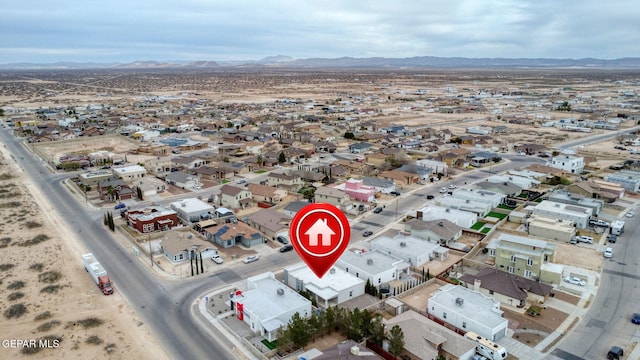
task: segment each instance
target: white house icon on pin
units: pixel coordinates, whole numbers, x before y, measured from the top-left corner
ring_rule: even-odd
[[[324,219],[319,219],[303,234],[309,236],[309,246],[318,246],[319,238],[322,237],[322,246],[331,246],[331,236],[336,234],[327,224],[327,218]]]

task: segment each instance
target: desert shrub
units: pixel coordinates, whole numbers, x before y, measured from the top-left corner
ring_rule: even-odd
[[[65,328],[67,328],[75,326],[81,326],[85,329],[87,329],[101,326],[104,322],[104,321],[98,318],[92,317],[91,317],[79,320],[70,322],[68,322]]]
[[[50,311],[46,311],[44,312],[39,314],[35,316],[34,321],[40,321],[45,320],[52,317],[53,316]]]
[[[56,320],[52,320],[38,326],[37,329],[37,331],[42,332],[48,331],[55,327],[60,325],[61,323],[60,321]]]
[[[15,266],[14,264],[4,263],[6,264],[0,264],[0,271],[5,271],[9,270]]]
[[[0,248],[6,248],[8,246],[12,239],[9,237],[2,237],[4,238],[0,238]]]
[[[46,293],[53,294],[58,292],[62,287],[62,286],[55,284],[57,285],[50,285],[45,287],[40,290],[41,293]]]
[[[31,265],[30,265],[29,269],[34,271],[41,272],[43,270],[44,266],[44,264],[40,263],[35,263]]]
[[[0,208],[16,208],[22,205],[22,203],[18,201],[11,201],[9,202],[0,204]]]
[[[41,346],[41,344],[50,344],[51,347],[56,344],[60,344],[62,341],[62,337],[55,335],[47,335],[36,340],[36,346],[32,347],[24,347],[21,351],[22,354],[27,355],[31,355],[39,353],[42,350],[48,348],[45,346]]]
[[[7,289],[12,290],[17,290],[22,288],[25,286],[25,282],[23,281],[14,281],[8,285],[7,288]]]
[[[49,283],[53,283],[58,281],[62,276],[60,272],[53,270],[42,273],[40,274],[39,274],[38,278],[40,282]]]
[[[34,221],[27,221],[25,224],[25,226],[29,229],[38,228],[36,227],[41,227],[42,225],[41,223]]]
[[[85,342],[88,344],[99,345],[103,343],[103,340],[99,337],[95,335],[91,335]]]
[[[4,316],[9,319],[14,318],[18,318],[22,316],[27,312],[27,308],[26,307],[23,303],[18,303],[20,304],[15,304],[10,306],[9,308],[4,311]]]
[[[14,177],[15,176],[10,173],[4,173],[0,174],[0,180],[6,180],[10,179]]]
[[[26,247],[36,245],[42,242],[49,240],[50,238],[48,235],[44,234],[40,234],[35,236],[31,239],[26,240],[18,244],[19,246]]]
[[[25,296],[25,294],[21,292],[14,292],[10,294],[9,293],[8,297],[7,297],[9,301],[14,301],[19,299]]]
[[[116,345],[117,344],[111,343],[104,347],[104,350],[109,354],[110,354],[115,351]]]

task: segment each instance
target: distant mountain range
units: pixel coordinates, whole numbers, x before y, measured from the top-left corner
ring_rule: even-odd
[[[537,68],[591,68],[614,69],[640,69],[640,58],[622,58],[609,60],[592,58],[576,59],[528,58],[474,58],[452,57],[436,57],[428,56],[404,58],[386,58],[380,57],[358,58],[349,57],[335,58],[319,58],[295,59],[289,56],[279,55],[267,57],[256,61],[227,61],[223,62],[209,61],[137,61],[129,63],[62,62],[41,64],[31,63],[18,63],[0,64],[0,70],[74,69],[199,69],[219,69],[239,67],[246,68],[333,68],[409,69],[444,68],[512,68],[516,69]]]

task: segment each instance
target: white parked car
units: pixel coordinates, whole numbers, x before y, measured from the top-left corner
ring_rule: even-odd
[[[448,192],[448,189],[444,187],[442,188],[441,188],[439,192],[443,194]]]
[[[585,236],[575,236],[574,238],[577,242],[581,242],[591,244],[593,244],[593,237]]]
[[[225,261],[218,255],[216,255],[212,257],[211,260],[217,264],[221,264]]]
[[[605,248],[603,255],[606,258],[612,258],[613,256],[613,249],[610,247],[606,247],[608,248]]]
[[[566,277],[565,276],[564,281],[571,284],[582,286],[585,286],[586,284],[587,283],[583,280],[577,277],[569,276],[571,277]]]
[[[625,217],[630,218],[631,218],[635,215],[634,211],[630,211],[632,210],[628,211],[625,215]]]
[[[447,187],[450,189],[455,189],[456,187],[456,185],[454,184],[452,184]]]
[[[259,258],[259,256],[257,255],[251,255],[253,256],[249,256],[243,259],[243,261],[245,264],[257,261]]]

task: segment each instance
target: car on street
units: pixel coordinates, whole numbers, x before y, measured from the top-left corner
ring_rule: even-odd
[[[259,258],[259,256],[257,255],[250,255],[252,256],[245,257],[243,260],[244,263],[246,264],[257,261]]]
[[[635,215],[634,211],[630,211],[632,210],[628,211],[625,215],[625,217],[630,218],[631,218]]]
[[[635,324],[640,324],[640,313],[634,313],[631,319],[631,322]]]
[[[428,200],[431,200],[435,198],[435,196],[430,194],[426,196],[427,201]]]
[[[367,237],[372,235],[373,233],[373,232],[369,230],[365,230],[367,231],[364,231],[362,235],[364,236],[362,237]]]
[[[606,247],[604,251],[603,256],[606,258],[612,258],[613,256],[613,249],[610,247]]]
[[[116,205],[115,205],[114,209],[124,209],[126,208],[126,204],[124,203],[120,203]]]
[[[586,282],[583,280],[577,277],[570,276],[564,278],[564,281],[568,283],[580,286],[585,286]]]
[[[448,189],[445,187],[442,188],[438,191],[443,194],[448,192]]]
[[[283,253],[286,252],[293,250],[293,245],[289,244],[282,246],[279,250],[279,252]]]
[[[617,239],[617,235],[613,234],[610,234],[608,237],[608,242],[611,243],[616,243]]]
[[[586,236],[582,236],[578,235],[580,236],[575,236],[574,238],[577,242],[581,242],[591,244],[593,244],[593,237]]]
[[[380,207],[377,207],[374,209],[374,213],[380,213],[384,210]]]
[[[396,191],[391,191],[390,194],[396,196],[400,196],[401,194],[400,192]]]
[[[447,187],[450,189],[456,189],[457,186],[454,184],[452,184]]]
[[[618,360],[622,358],[624,354],[624,353],[623,349],[617,346],[612,346],[608,353],[607,354],[607,359],[612,360]]]

